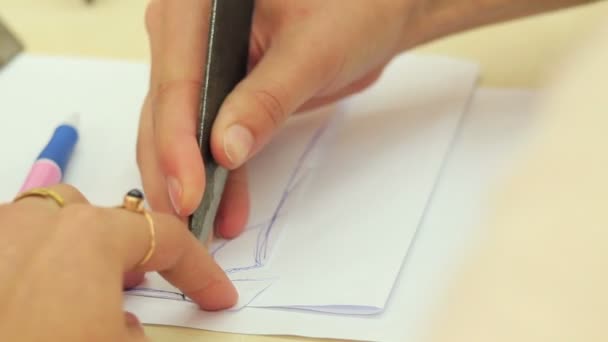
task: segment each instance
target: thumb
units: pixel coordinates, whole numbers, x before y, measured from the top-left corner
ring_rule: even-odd
[[[303,44],[302,39],[284,39],[285,43],[279,41],[274,43],[253,70],[233,91],[223,103],[213,128],[211,140],[211,146],[214,157],[222,166],[231,169],[240,167],[269,141],[273,134],[294,111],[319,91],[328,81],[328,75],[335,76],[337,69],[331,58],[324,58],[318,54],[318,50],[312,53],[309,44]]]

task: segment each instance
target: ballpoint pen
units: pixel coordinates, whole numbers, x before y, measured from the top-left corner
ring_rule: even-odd
[[[52,186],[61,182],[75,146],[79,138],[77,128],[78,126],[79,116],[75,114],[69,119],[57,127],[49,141],[40,153],[33,164],[19,192],[27,191],[35,188]]]

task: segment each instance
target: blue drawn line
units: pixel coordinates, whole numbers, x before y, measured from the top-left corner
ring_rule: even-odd
[[[265,261],[267,257],[268,244],[269,236],[282,208],[285,203],[288,196],[294,189],[296,184],[296,177],[303,166],[304,162],[317,144],[321,137],[328,127],[329,121],[327,123],[317,130],[311,140],[308,144],[304,152],[297,162],[295,170],[292,173],[288,182],[287,191],[285,191],[272,217],[269,225],[264,234],[263,251],[263,261]]]
[[[310,153],[311,153],[323,134],[327,129],[331,120],[328,120],[323,126],[318,129],[308,143],[304,151],[297,161],[296,166],[289,179],[286,188],[283,192],[279,202],[266,228],[261,230],[260,231],[256,240],[256,246],[254,256],[255,264],[247,266],[230,268],[223,271],[229,274],[255,269],[262,267],[268,256],[268,242],[275,224],[282,211],[284,205],[288,197],[295,188],[296,178],[303,166],[304,162]]]
[[[259,268],[263,266],[268,254],[268,242],[274,226],[277,220],[282,214],[283,207],[288,197],[297,186],[297,176],[303,167],[304,162],[312,151],[329,125],[330,120],[318,129],[308,143],[304,151],[297,161],[296,166],[289,179],[286,188],[283,192],[279,202],[270,220],[253,226],[247,229],[260,229],[256,241],[256,247],[254,253],[254,264],[248,266],[231,268],[223,271],[229,274]],[[126,295],[162,299],[193,303],[193,301],[187,297],[181,292],[140,287],[124,291]],[[219,245],[212,253],[214,256],[231,241],[227,240]],[[259,281],[259,279],[241,279],[238,281]]]
[[[141,287],[125,290],[124,292],[126,295],[143,297],[161,299],[165,299],[193,303],[193,300],[187,297],[184,293],[177,291],[164,290],[153,288]],[[233,279],[232,282],[257,282],[261,280],[257,279],[245,279]],[[265,280],[271,280],[270,278]]]
[[[225,240],[217,246],[215,248],[211,253],[211,254],[214,258],[216,254],[228,244],[232,240]],[[266,221],[256,224],[246,228],[246,231],[261,229],[262,228],[270,222],[270,220],[266,220]]]
[[[218,245],[216,249],[211,252],[211,255],[215,258],[216,253],[218,252],[227,245],[230,241],[231,240],[225,240],[219,246]]]

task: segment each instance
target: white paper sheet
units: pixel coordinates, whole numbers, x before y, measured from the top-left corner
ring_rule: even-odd
[[[174,325],[234,333],[296,335],[313,337],[375,341],[417,342],[432,329],[442,328],[430,326],[434,312],[441,310],[437,301],[455,278],[464,254],[469,250],[484,240],[483,226],[479,226],[487,212],[485,204],[487,197],[492,190],[518,161],[518,153],[534,135],[535,117],[534,112],[535,94],[527,91],[505,90],[479,90],[470,111],[466,115],[430,204],[425,213],[424,221],[406,258],[388,304],[383,313],[365,316],[353,316],[280,309],[245,308],[237,312],[206,313],[184,304],[166,305],[157,301],[148,301],[141,298],[127,298],[126,308],[137,313],[142,321],[152,324]]]
[[[347,100],[343,105],[343,118],[336,125],[331,142],[324,148],[322,160],[314,171],[309,188],[295,206],[289,209],[288,226],[282,236],[269,266],[270,272],[281,275],[270,289],[254,299],[249,306],[262,307],[287,307],[350,314],[370,314],[382,311],[419,223],[462,115],[466,109],[477,77],[477,68],[471,64],[445,60],[424,60],[402,57],[390,65],[377,85],[362,94]]]
[[[277,208],[274,218],[248,230],[245,235],[230,243],[230,250],[222,249],[215,256],[229,258],[229,263],[217,258],[233,279],[266,279],[273,276],[276,281],[252,300],[247,306],[294,308],[345,314],[372,314],[382,311],[392,288],[411,240],[418,226],[459,121],[469,101],[478,73],[474,64],[442,58],[421,58],[417,56],[402,56],[389,66],[377,85],[330,110],[334,112],[329,125],[320,126],[299,159],[293,175],[301,174],[308,181],[302,182],[293,176]],[[264,151],[280,158],[250,166],[251,172],[270,177],[262,183],[277,181],[265,171],[285,162],[280,157],[297,136],[291,133],[275,139],[275,151]],[[166,288],[167,284],[151,282],[150,287]],[[271,249],[276,238],[280,241],[275,252]],[[257,242],[252,253],[251,242]],[[265,193],[272,196],[272,188]],[[305,123],[311,119],[299,118]]]
[[[298,250],[307,245],[315,247],[316,259],[293,256],[295,269],[279,262],[290,257],[268,251],[266,258],[275,255],[272,267],[260,268],[258,273],[239,274],[239,281],[261,280],[238,287],[246,290],[245,301],[257,306],[283,306],[351,313],[370,313],[382,310],[430,193],[442,160],[476,77],[476,68],[471,64],[444,58],[430,58],[407,55],[398,59],[387,71],[379,84],[369,91],[348,101],[341,111],[344,115],[330,136],[333,145],[322,153],[312,154],[300,171],[293,170],[325,122],[323,113],[293,121],[293,125],[304,125],[281,137],[258,160],[264,169],[253,167],[252,178],[267,186],[251,189],[255,200],[250,229],[271,219],[280,205],[286,184],[308,184],[311,191],[296,197],[297,204],[285,205],[282,226],[291,225],[291,208],[301,209],[294,217],[310,218],[311,209],[320,211],[320,204],[307,202],[318,199],[313,180],[329,187],[338,187],[327,193],[328,197],[340,191],[351,191],[348,196],[340,196],[326,207],[336,206],[343,211],[330,211],[313,225],[288,230],[293,234],[281,234],[281,246],[295,246]],[[2,168],[0,180],[0,198],[7,200],[12,198],[31,163],[50,134],[49,130],[70,112],[76,111],[82,114],[82,139],[72,162],[66,180],[81,189],[95,203],[114,206],[125,190],[140,185],[134,159],[135,135],[140,104],[147,84],[147,66],[139,64],[118,62],[28,56],[24,55],[0,74],[0,117],[9,124],[2,129],[2,155],[7,163],[15,168]],[[402,203],[396,206],[382,206],[379,200],[366,204],[379,210],[377,220],[365,218],[356,202],[345,205],[347,199],[379,198],[377,188]],[[329,266],[337,251],[340,247],[341,258],[349,254],[359,262],[367,261],[360,252],[370,252],[376,263],[352,267],[347,261],[339,264],[349,266],[331,274],[323,273],[329,268],[314,268],[312,264]],[[399,248],[375,248],[369,241],[378,234],[364,230],[366,219],[376,224],[384,222],[387,242]],[[361,162],[370,159],[369,153],[393,141],[394,148],[403,141],[399,162],[389,161],[391,146],[374,156],[379,164]],[[360,191],[354,191],[333,172],[335,168],[347,168],[346,180],[362,181]],[[340,218],[350,219],[358,234],[343,234],[331,222],[343,223]],[[398,184],[405,197],[400,197],[389,191],[394,187],[377,187],[387,181],[405,180],[406,185]],[[255,251],[257,239],[245,237],[233,242],[239,251],[241,242],[250,241],[244,250]],[[181,308],[189,302],[158,299],[163,306]],[[242,255],[226,253],[226,262],[242,264],[253,259],[239,261]],[[265,281],[279,279],[275,297]],[[308,241],[300,240],[307,227],[313,227]],[[365,169],[383,164],[395,164],[395,168]],[[366,177],[364,170],[377,172],[377,177]],[[368,282],[374,280],[371,287],[363,287],[358,281]],[[315,165],[324,166],[310,174],[301,170],[312,171]],[[397,210],[405,210],[406,218],[396,215]],[[337,181],[323,184],[330,176]],[[359,151],[348,150],[348,146],[359,147]],[[360,220],[354,220],[345,214],[358,216]],[[378,267],[386,259],[386,269]],[[368,134],[365,143],[361,142],[363,134]],[[20,146],[18,154],[11,146]],[[375,272],[376,276],[360,276]],[[163,288],[166,284],[151,285]],[[332,162],[318,164],[319,160]]]
[[[25,55],[21,56],[0,72],[0,157],[5,167],[0,168],[0,200],[9,201],[14,197],[34,160],[50,137],[54,128],[74,112],[80,113],[80,138],[65,176],[65,182],[76,186],[96,205],[115,206],[129,189],[142,186],[135,160],[136,134],[140,109],[148,82],[148,65],[120,61]],[[289,189],[293,198],[297,194],[299,181],[311,166],[299,160],[320,139],[314,139],[324,127],[331,111],[330,107],[310,113],[305,120],[296,119],[276,136],[279,141],[289,140],[289,144],[273,144],[251,162],[249,175],[252,208],[247,232],[236,241],[217,241],[213,250],[220,265],[230,273],[240,294],[240,300],[235,309],[245,305],[272,283],[269,274],[259,272],[255,278],[233,274],[232,270],[244,269],[257,264],[263,266],[274,242],[274,238],[266,238],[260,247],[261,238],[269,229],[269,223],[277,214],[279,222],[287,214],[285,210],[278,211],[284,193]],[[135,294],[166,299],[169,293],[178,291],[158,277],[151,277]],[[278,232],[281,224],[272,227]],[[295,173],[297,165],[301,172]]]

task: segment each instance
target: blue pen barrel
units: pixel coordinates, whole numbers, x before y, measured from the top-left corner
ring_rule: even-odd
[[[60,168],[63,174],[79,137],[77,130],[71,125],[64,124],[57,127],[51,139],[39,156],[38,159],[48,159],[54,161]]]

